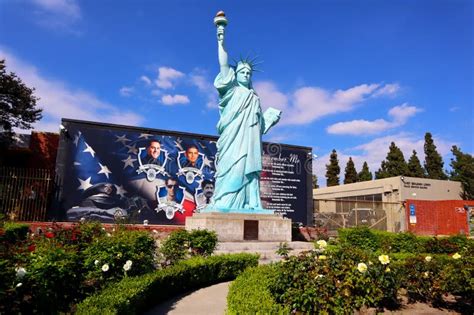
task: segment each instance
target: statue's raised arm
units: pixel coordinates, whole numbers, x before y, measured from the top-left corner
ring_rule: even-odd
[[[217,29],[218,52],[218,58],[221,72],[223,76],[226,76],[230,68],[228,62],[228,55],[224,45],[225,39],[225,27],[227,24],[227,20],[223,11],[219,11],[214,19],[214,24],[216,25]]]

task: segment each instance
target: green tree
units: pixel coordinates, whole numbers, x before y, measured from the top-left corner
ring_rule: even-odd
[[[380,168],[376,171],[375,172],[375,179],[379,179],[386,178],[390,177],[387,170],[387,162],[384,160],[382,160]]]
[[[358,180],[358,175],[353,161],[351,157],[349,157],[349,159],[346,165],[345,172],[344,184],[348,184],[357,182]]]
[[[462,185],[463,190],[461,196],[465,200],[474,200],[474,158],[471,154],[464,153],[457,146],[453,146],[451,150],[454,157],[451,160],[450,164],[452,168],[450,179],[456,181],[460,181]]]
[[[443,170],[444,163],[441,156],[437,151],[436,146],[434,143],[431,133],[427,132],[425,135],[424,151],[425,155],[425,160],[424,167],[426,171],[428,178],[433,179],[438,179],[443,180],[447,179],[447,176]]]
[[[327,186],[334,186],[339,185],[339,177],[340,171],[339,162],[337,157],[337,153],[335,149],[333,149],[331,154],[330,157],[329,164],[326,165],[326,172]]]
[[[315,189],[319,188],[317,175],[313,174],[312,177],[312,188]]]
[[[5,60],[0,60],[0,131],[4,131],[0,135],[0,146],[4,147],[11,143],[13,136],[13,128],[27,129],[31,128],[31,124],[41,119],[41,115],[42,109],[36,108],[36,102],[40,99],[33,95],[34,89],[27,87],[17,75],[13,72],[7,73],[5,64]]]
[[[413,177],[417,177],[421,178],[425,177],[425,171],[421,165],[419,158],[417,156],[417,152],[413,149],[413,153],[408,162],[408,171],[407,176]]]
[[[391,142],[387,156],[385,161],[382,161],[381,167],[377,173],[376,171],[376,178],[382,178],[398,176],[407,175],[408,171],[408,167],[406,162],[402,151],[396,146],[394,142]]]
[[[372,174],[369,169],[368,165],[366,161],[364,161],[361,172],[358,175],[358,180],[359,182],[368,181],[372,180],[373,178]]]

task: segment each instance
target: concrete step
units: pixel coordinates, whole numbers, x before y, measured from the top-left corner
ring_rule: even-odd
[[[220,254],[237,253],[256,253],[260,255],[259,263],[269,263],[279,261],[283,258],[275,253],[279,247],[280,243],[278,242],[222,242],[218,244],[217,248],[214,253],[216,255]],[[314,249],[313,243],[309,242],[289,242],[288,245],[291,249],[288,255],[297,255],[302,252]]]
[[[242,251],[251,250],[272,250],[276,251],[279,248],[280,242],[267,242],[249,241],[247,242],[219,242],[217,248],[218,251],[221,250],[238,252]],[[299,241],[295,242],[287,242],[288,247],[292,249],[300,249],[309,250],[314,249],[314,244],[311,242],[304,242]]]

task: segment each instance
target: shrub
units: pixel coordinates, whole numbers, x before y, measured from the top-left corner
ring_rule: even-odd
[[[425,246],[424,251],[428,253],[439,254],[452,254],[456,252],[464,252],[474,250],[474,240],[469,240],[466,236],[462,235],[458,235],[454,236],[438,238],[434,237],[430,238],[425,242]]]
[[[297,312],[310,313],[349,313],[364,306],[373,306],[393,304],[397,302],[396,300],[399,280],[399,272],[391,264],[383,265],[375,256],[371,256],[365,251],[354,247],[336,250],[321,254],[315,251],[296,257],[292,257],[278,265],[272,282],[269,287],[276,301]]]
[[[277,250],[276,249],[276,254],[286,259],[287,257],[288,259],[289,254],[292,249],[291,246],[290,248],[286,242],[282,242],[284,243],[279,243],[279,246]]]
[[[398,233],[393,233],[385,232],[382,237],[383,239],[388,241],[389,247],[385,249],[387,252],[402,253],[419,253],[423,251],[417,236],[412,233],[408,232]]]
[[[340,244],[350,247],[356,247],[372,251],[377,251],[380,247],[379,238],[369,228],[365,226],[360,227],[340,229],[339,228],[338,233]]]
[[[450,257],[441,272],[441,289],[445,292],[449,292],[454,295],[463,298],[472,308],[474,303],[474,260],[473,253],[471,250],[470,255],[464,255],[459,259],[454,259]]]
[[[248,267],[258,265],[258,255],[248,254],[236,254],[232,255],[222,255],[205,258],[201,257],[195,257],[188,260],[179,262],[172,266],[143,276],[126,278],[119,282],[109,286],[102,291],[86,299],[77,305],[77,314],[133,314],[142,312],[161,301],[179,293],[216,283],[233,279]]]
[[[274,265],[261,265],[261,266],[250,268],[246,270],[240,275],[236,279],[230,286],[227,298],[227,306],[229,314],[291,314],[291,309],[277,303],[273,297],[269,289],[269,285],[274,279],[276,272]]]
[[[215,232],[206,230],[194,230],[190,232],[183,230],[178,230],[172,232],[168,237],[161,245],[159,250],[165,260],[164,265],[171,265],[185,258],[190,254],[192,256],[198,255],[205,256],[211,255],[214,251],[217,245],[217,235]]]
[[[165,260],[165,264],[170,265],[175,263],[185,258],[187,254],[189,246],[188,241],[189,243],[189,235],[188,231],[184,230],[177,230],[172,232],[171,232],[169,236],[164,240],[159,249],[159,251],[163,256]]]
[[[217,245],[218,240],[217,235],[214,231],[202,230],[194,230],[189,233],[189,245],[192,250],[192,254],[195,255],[210,256],[214,251]]]
[[[18,241],[22,241],[26,239],[29,230],[29,226],[26,224],[19,223],[13,222],[5,222],[4,227],[4,233],[3,237],[4,237],[6,241],[13,243],[17,242]]]
[[[130,276],[140,275],[154,270],[155,241],[147,231],[133,231],[119,230],[114,233],[96,238],[82,253],[84,269],[85,269],[85,280],[95,285],[100,285],[108,281],[115,281],[123,278],[126,274]]]
[[[81,271],[80,262],[77,254],[74,249],[69,246],[59,246],[52,242],[43,242],[38,244],[34,253],[32,253],[27,264],[18,266],[8,270],[12,275],[13,281],[10,285],[15,289],[9,289],[0,304],[9,312],[30,313],[36,312],[43,313],[56,313],[60,311],[64,312],[69,310],[69,305],[80,297],[78,290],[81,280]],[[19,273],[21,267],[23,274]]]

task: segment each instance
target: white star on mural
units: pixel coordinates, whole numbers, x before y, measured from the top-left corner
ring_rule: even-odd
[[[79,132],[74,136],[74,140],[73,143],[77,146],[81,135],[81,131],[77,131]]]
[[[124,145],[125,145],[127,141],[131,141],[131,140],[126,138],[126,135],[122,135],[124,136],[114,136],[117,138],[115,142],[120,142]]]
[[[136,144],[132,145],[134,146],[124,145],[128,148],[128,152],[126,153],[130,153],[137,154],[138,151],[136,147]]]
[[[86,146],[86,149],[83,150],[83,152],[88,152],[93,156],[91,157],[95,157],[95,151],[85,142],[84,142]]]
[[[137,138],[142,138],[147,139],[152,136],[151,134],[141,133],[139,137]]]
[[[212,161],[210,159],[209,160],[207,156],[204,156],[203,163],[205,166],[211,167],[212,165]]]
[[[133,168],[134,168],[134,166],[133,162],[137,161],[137,159],[135,159],[131,158],[130,154],[127,159],[122,160],[123,163],[124,161],[124,165],[123,169],[127,168],[129,166]]]
[[[122,185],[118,186],[120,185],[115,185],[115,186],[117,190],[117,194],[121,196],[121,197],[125,197],[125,195],[127,192],[123,187]]]
[[[97,174],[104,174],[107,178],[108,180],[109,178],[109,174],[113,173],[108,169],[108,167],[104,165],[103,166],[100,162],[99,164],[100,168],[101,168]]]
[[[174,141],[175,145],[175,147],[177,147],[180,151],[184,151],[184,150],[181,144],[182,140],[179,138],[178,137],[176,141]]]
[[[90,177],[85,180],[81,180],[79,177],[78,179],[80,183],[80,186],[76,189],[80,190],[84,190],[84,191],[93,186],[90,182],[91,181],[91,177]]]

